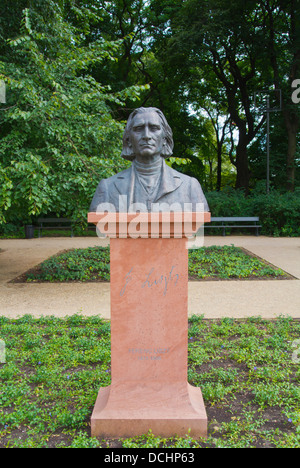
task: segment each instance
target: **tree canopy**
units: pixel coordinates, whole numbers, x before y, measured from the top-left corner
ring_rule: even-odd
[[[281,111],[271,113],[271,185],[282,191],[294,191],[299,185],[299,104],[291,99],[299,76],[300,54],[299,8],[297,0],[234,0],[229,3],[224,0],[87,0],[83,2],[75,0],[2,0],[2,14],[0,20],[0,81],[6,85],[6,102],[0,100],[0,224],[17,220],[25,222],[41,214],[67,216],[80,220],[85,219],[88,206],[99,180],[125,168],[127,163],[120,158],[122,134],[128,114],[137,106],[156,106],[163,110],[174,132],[175,148],[173,157],[168,163],[178,170],[198,178],[206,190],[221,190],[228,185],[248,192],[266,180],[266,104],[268,96],[273,108],[279,108],[281,91]],[[260,98],[255,101],[255,92]]]
[[[69,14],[74,14],[79,24],[74,26],[64,18],[62,8],[54,2],[48,2],[48,8],[41,11],[24,9],[19,36],[8,41],[8,50],[12,51],[13,61],[5,60],[0,63],[1,78],[7,83],[8,95],[7,106],[1,112],[0,169],[2,192],[0,217],[4,221],[6,214],[22,219],[44,213],[62,213],[77,218],[86,217],[87,203],[95,187],[95,181],[113,174],[124,164],[119,156],[123,124],[112,116],[111,106],[123,106],[127,99],[136,100],[143,87],[132,86],[113,93],[108,85],[102,85],[90,73],[91,68],[113,60],[123,41],[106,41],[103,37],[86,44],[85,38],[89,30],[89,21],[99,20],[90,10],[70,9]]]

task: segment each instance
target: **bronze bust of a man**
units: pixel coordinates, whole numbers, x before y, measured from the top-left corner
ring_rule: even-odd
[[[208,205],[199,182],[195,179],[174,170],[167,165],[164,160],[172,155],[174,146],[172,131],[164,115],[158,108],[138,108],[129,117],[123,138],[123,149],[122,156],[126,159],[132,161],[131,167],[107,179],[103,179],[98,186],[90,208],[90,212],[111,211],[121,212],[152,211],[209,211]]]

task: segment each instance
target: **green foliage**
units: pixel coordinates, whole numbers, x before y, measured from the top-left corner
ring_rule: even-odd
[[[299,68],[299,40],[296,3],[288,1],[269,2],[265,0],[258,2],[239,0],[228,2],[221,0],[187,0],[183,2],[179,0],[153,0],[150,7],[154,36],[154,49],[159,60],[172,79],[170,83],[178,87],[176,91],[182,106],[192,108],[199,120],[205,116],[217,129],[217,142],[212,137],[205,143],[200,134],[187,118],[179,129],[188,134],[189,130],[196,141],[190,144],[196,154],[205,154],[205,145],[212,148],[207,156],[199,158],[203,160],[210,160],[210,168],[215,170],[217,154],[218,175],[215,188],[219,189],[223,185],[219,174],[230,158],[232,175],[236,175],[236,187],[243,188],[247,191],[258,180],[265,179],[266,170],[265,151],[265,117],[263,107],[255,109],[253,97],[254,92],[268,90],[264,96],[264,101],[269,91],[272,107],[279,105],[278,92],[274,99],[274,88],[280,88],[283,92],[284,113],[272,114],[271,118],[275,131],[280,134],[283,128],[283,143],[275,165],[272,164],[271,179],[280,187],[285,187],[289,178],[289,189],[293,189],[297,169],[299,170],[299,105],[291,103],[291,82],[297,75]],[[248,148],[259,140],[260,148],[254,155],[248,160]],[[278,151],[277,142],[272,138],[272,154]],[[264,168],[263,172],[258,173],[254,164]],[[160,96],[168,110],[168,100]],[[229,131],[229,137],[223,139],[227,132],[226,125]],[[225,171],[226,183],[230,182]],[[211,173],[209,183],[213,180]]]
[[[220,279],[241,278],[274,277],[286,275],[282,270],[273,268],[262,261],[252,257],[247,254],[240,249],[233,246],[226,246],[222,247],[215,246],[189,251],[189,274],[191,279],[200,279],[215,278]],[[86,282],[87,281],[110,281],[110,257],[109,248],[95,247],[93,248],[79,249],[71,250],[53,257],[45,261],[36,269],[27,273],[26,276],[28,282],[35,281],[55,282],[76,281]]]
[[[58,282],[71,281],[83,281],[81,282],[97,280],[109,281],[110,277],[110,260],[109,249],[98,247],[97,248],[77,249],[52,257],[41,264],[39,271],[27,274],[27,281],[41,280],[47,282],[60,281]]]
[[[6,364],[0,364],[0,447],[15,448],[68,448],[122,447],[127,448],[222,448],[268,447],[279,448],[300,448],[299,419],[299,366],[292,361],[293,343],[299,336],[299,322],[285,316],[273,321],[262,320],[259,316],[242,321],[228,318],[211,322],[195,315],[190,322],[193,332],[188,344],[188,373],[189,383],[201,387],[209,419],[209,430],[208,439],[193,439],[189,433],[184,437],[162,438],[150,432],[142,436],[120,440],[105,439],[99,441],[90,437],[90,418],[99,388],[111,385],[110,323],[96,316],[87,318],[77,314],[68,318],[46,317],[35,319],[29,315],[16,319],[0,317],[0,338],[6,342]]]
[[[258,259],[247,254],[240,249],[233,246],[213,246],[211,247],[198,249],[189,251],[189,273],[194,279],[217,278],[221,279],[238,278],[248,278],[271,277],[284,276],[283,270],[277,270]]]
[[[206,195],[213,217],[226,216],[224,217],[245,216],[259,216],[262,227],[262,234],[276,236],[294,236],[296,237],[300,235],[300,193],[298,189],[295,193],[281,193],[276,190],[272,190],[268,195],[259,191],[254,191],[249,197],[245,197],[244,192],[227,189],[226,191],[220,192],[212,192]]]
[[[120,0],[116,1],[92,0],[81,2],[66,0],[2,0],[0,24],[0,79],[5,81],[7,88],[7,103],[0,106],[0,224],[10,223],[18,225],[33,222],[39,214],[72,218],[81,222],[85,220],[91,199],[99,180],[126,168],[128,163],[121,159],[121,139],[125,121],[132,109],[138,105],[159,107],[163,110],[174,132],[175,147],[173,163],[175,168],[199,179],[206,191],[232,186],[252,187],[266,178],[265,143],[265,125],[262,107],[254,109],[253,91],[280,88],[283,92],[284,112],[271,114],[271,182],[281,190],[289,182],[289,189],[299,182],[299,137],[299,107],[291,101],[291,77],[297,77],[299,37],[295,2],[245,2],[241,0],[231,2],[206,0],[200,4],[198,0]],[[267,220],[263,232],[279,235],[298,235],[297,220],[294,215],[283,213],[277,205],[276,216],[279,221]],[[262,198],[259,202],[261,217],[268,217],[270,202],[264,208]],[[272,106],[276,104],[276,95],[271,93]],[[210,198],[218,205],[217,195]],[[288,163],[286,154],[290,147]]]
[[[7,343],[7,365],[0,367],[1,393],[0,430],[1,438],[21,426],[28,427],[28,436],[24,441],[16,441],[16,446],[30,443],[28,439],[35,446],[47,446],[45,433],[64,429],[66,433],[78,428],[77,434],[73,441],[73,445],[83,444],[83,437],[80,431],[85,426],[100,386],[110,385],[110,331],[105,321],[95,317],[85,319],[77,315],[61,321],[53,317],[43,318],[37,322],[29,316],[13,321],[1,320],[0,333]],[[24,368],[31,370],[24,379]],[[89,446],[95,445],[92,440],[88,440]],[[37,444],[33,442],[36,438],[40,440]],[[93,367],[97,361],[97,368]]]
[[[15,61],[0,61],[0,77],[7,85],[8,102],[5,111],[1,113],[0,168],[1,195],[0,210],[0,222],[12,219],[29,219],[40,214],[54,213],[61,214],[77,219],[85,219],[91,198],[100,179],[111,175],[127,165],[120,157],[120,145],[124,124],[112,118],[110,105],[122,107],[127,98],[136,99],[142,88],[134,86],[112,94],[109,86],[103,86],[93,78],[90,72],[92,67],[114,60],[121,41],[107,41],[101,37],[86,46],[86,31],[88,24],[77,28],[64,19],[64,12],[56,3],[49,0],[49,9],[25,10],[22,23],[21,35],[9,41],[9,46]],[[87,15],[88,10],[76,8],[76,15],[85,15],[85,22],[95,20],[92,14]]]

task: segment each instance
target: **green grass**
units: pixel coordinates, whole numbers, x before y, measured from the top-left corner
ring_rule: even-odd
[[[300,330],[300,322],[282,316],[273,322],[256,318],[240,321],[229,319],[207,321],[195,315],[190,319],[189,336],[188,379],[190,383],[202,389],[209,420],[209,439],[193,439],[188,435],[182,438],[163,439],[151,433],[141,437],[98,441],[90,437],[89,421],[99,388],[110,384],[110,324],[98,317],[85,318],[79,315],[62,319],[47,316],[36,320],[29,315],[18,319],[0,318],[0,337],[6,344],[6,364],[0,364],[0,448],[43,447],[106,447],[119,448],[167,447],[188,448],[192,447],[225,448],[255,447],[300,448],[300,368],[297,362]]]
[[[189,273],[190,279],[196,280],[209,279],[239,279],[274,278],[286,276],[284,272],[269,265],[261,260],[249,255],[239,248],[232,246],[226,246],[222,247],[215,246],[189,251]],[[43,281],[50,282],[79,281],[83,282],[90,281],[110,281],[109,248],[94,247],[85,249],[75,249],[50,258],[44,262],[37,268],[27,273],[26,278],[27,281]]]

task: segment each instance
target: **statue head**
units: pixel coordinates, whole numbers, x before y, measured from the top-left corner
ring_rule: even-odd
[[[162,111],[156,108],[144,108],[143,107],[135,110],[129,117],[125,130],[123,138],[123,145],[122,158],[132,161],[138,156],[147,157],[152,157],[158,154],[162,157],[165,158],[172,156],[174,147],[173,134],[171,129]]]

